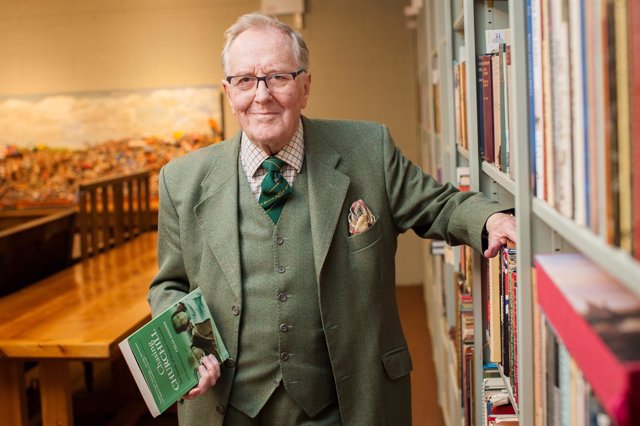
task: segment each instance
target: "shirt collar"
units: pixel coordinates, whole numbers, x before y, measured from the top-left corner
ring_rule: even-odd
[[[301,171],[304,157],[304,132],[301,118],[297,130],[289,142],[274,156],[281,159],[294,168],[298,174]],[[246,169],[245,172],[250,176],[255,176],[263,161],[270,156],[254,145],[244,131],[242,133],[240,153],[242,162]]]

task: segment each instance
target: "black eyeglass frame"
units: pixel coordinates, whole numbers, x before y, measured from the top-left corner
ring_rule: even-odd
[[[276,75],[281,75],[283,74],[292,76],[293,80],[299,75],[304,72],[306,72],[306,69],[302,68],[293,72],[279,72],[266,75],[261,77],[248,75],[242,75],[228,76],[225,78],[228,83],[231,84],[231,79],[239,77],[249,77],[256,78],[256,84],[255,88],[257,88],[261,80],[265,83],[265,86],[268,90],[267,78]],[[234,87],[236,86],[231,86]]]

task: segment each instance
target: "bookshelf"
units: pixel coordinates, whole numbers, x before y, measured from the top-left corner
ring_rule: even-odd
[[[618,113],[616,124],[607,123],[606,119],[590,120],[575,113],[576,103],[593,95],[580,92],[580,80],[559,77],[570,89],[572,100],[565,101],[563,87],[546,88],[545,94],[557,111],[566,101],[569,126],[550,129],[536,129],[533,118],[536,113],[530,95],[534,90],[530,24],[531,4],[543,4],[554,12],[561,2],[569,15],[586,2],[545,0],[510,1],[506,0],[441,0],[423,3],[417,19],[416,42],[421,93],[421,142],[423,167],[441,181],[455,182],[457,167],[468,167],[471,189],[482,192],[492,199],[510,201],[516,206],[517,238],[517,358],[517,415],[521,425],[531,425],[540,420],[535,401],[536,371],[534,340],[535,280],[534,259],[537,255],[553,253],[581,253],[632,293],[640,297],[640,255],[611,240],[607,230],[608,180],[607,143],[594,143],[593,148],[591,185],[601,189],[591,199],[574,201],[574,210],[568,214],[562,202],[540,194],[535,137],[541,130],[555,144],[562,144],[567,131],[576,136],[588,131],[596,141],[607,139],[607,126],[619,126],[629,119],[629,111]],[[473,278],[472,288],[474,317],[473,419],[465,419],[463,383],[459,378],[461,361],[451,337],[457,313],[453,279],[460,270],[461,257],[455,249],[451,255],[432,252],[431,242],[425,242],[425,298],[436,366],[439,376],[439,401],[448,425],[485,424],[482,407],[484,370],[487,357],[486,309],[481,256],[476,253],[472,260]],[[477,80],[482,78],[482,68],[477,58],[488,53],[487,30],[509,29],[510,59],[504,69],[509,81],[503,85],[508,89],[507,133],[509,150],[506,161],[487,161],[483,136],[484,122],[479,115],[484,93]],[[582,53],[592,68],[582,78],[594,78],[593,115],[607,118],[605,69],[611,59],[605,55],[605,49],[592,49],[593,53]],[[588,172],[579,162],[572,166],[573,175],[561,170],[555,176],[558,182],[544,184],[560,186],[557,190],[569,187],[573,197],[579,198],[578,191],[584,191],[579,177]],[[567,48],[565,69],[554,62],[554,71],[577,73],[567,64],[581,57],[571,39],[554,46],[557,61],[563,46]],[[465,61],[464,82],[467,89],[463,98],[466,112],[461,113],[458,90],[463,90],[455,66]],[[633,3],[625,0],[608,1],[611,16],[625,16],[619,5]],[[583,203],[592,203],[592,223],[586,223],[577,210]],[[587,39],[601,40],[607,28],[594,25]],[[433,69],[438,71],[438,91],[431,90]],[[634,173],[634,182],[640,182],[636,174],[620,165],[620,180],[627,173]],[[616,71],[616,77],[622,81],[635,78]],[[567,34],[576,31],[573,23],[567,18]],[[466,146],[459,145],[460,132],[465,132]],[[514,400],[514,390],[510,383],[507,389],[510,399]],[[606,18],[601,10],[591,21]],[[501,366],[500,373],[505,382],[510,382]],[[433,120],[435,109],[439,110],[437,126]],[[637,88],[639,84],[632,79],[630,85]],[[636,29],[635,44],[640,45]],[[618,98],[632,102],[622,94]],[[622,226],[628,226],[628,216]],[[631,114],[639,114],[631,107]]]

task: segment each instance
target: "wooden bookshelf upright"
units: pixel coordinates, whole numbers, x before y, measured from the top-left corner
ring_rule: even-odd
[[[416,37],[420,108],[420,129],[423,167],[442,182],[455,182],[457,169],[468,168],[471,189],[482,192],[493,199],[510,201],[516,206],[517,236],[517,338],[517,389],[509,385],[510,394],[517,390],[516,413],[521,425],[543,424],[535,399],[537,369],[534,344],[534,260],[536,255],[555,253],[581,253],[636,295],[640,295],[640,244],[636,239],[633,251],[620,246],[607,235],[606,206],[608,194],[601,190],[591,204],[598,223],[586,224],[578,210],[585,201],[574,201],[574,213],[567,213],[566,205],[542,195],[535,188],[536,177],[535,116],[531,95],[534,91],[531,35],[532,13],[540,13],[541,4],[557,16],[560,9],[574,14],[578,0],[533,0],[519,1],[497,0],[439,0],[422,3],[417,19]],[[460,378],[461,363],[456,351],[455,328],[459,311],[455,294],[456,278],[460,276],[460,251],[427,241],[424,252],[428,260],[425,272],[425,299],[428,309],[428,323],[433,342],[434,359],[439,376],[439,400],[447,425],[485,424],[482,404],[484,369],[487,362],[486,308],[484,304],[486,292],[482,279],[482,262],[479,253],[472,258],[474,327],[473,410],[465,416],[464,383]],[[485,158],[481,110],[483,90],[477,86],[483,70],[478,59],[487,52],[487,31],[508,29],[509,60],[504,70],[509,79],[508,88],[508,156],[498,164]],[[607,119],[599,118],[594,131],[593,185],[607,188],[607,145],[600,139],[606,137]],[[594,62],[587,73],[598,82],[595,91],[604,93],[605,71],[608,58],[604,56],[605,49],[598,49],[588,58]],[[631,0],[599,0],[596,19],[611,18],[622,19],[624,8]],[[581,190],[579,163],[573,175],[555,175],[560,190]],[[561,144],[562,131],[580,132],[580,126],[555,129],[544,136],[550,144]],[[607,118],[607,99],[597,94],[593,114]],[[546,93],[550,104],[563,106],[560,87]],[[574,61],[583,53],[575,51],[574,40],[569,40],[572,50],[566,52],[567,61]],[[601,39],[607,27],[589,28],[591,38]],[[639,87],[637,73],[625,76],[618,70],[617,79],[632,78],[631,87]],[[579,93],[579,85],[571,78],[567,80],[574,97]],[[640,134],[632,142],[633,153],[640,152]],[[630,42],[640,40],[637,29],[631,28]],[[630,101],[631,114],[637,114],[639,101]],[[463,90],[458,65],[465,62]],[[633,187],[635,204],[640,198],[640,189]],[[459,90],[466,91],[462,101],[466,111],[461,110]],[[560,43],[554,47],[556,57],[562,54]],[[640,213],[635,211],[634,226],[638,226]],[[555,81],[563,81],[562,76],[554,75]],[[575,27],[567,28],[567,33],[576,32]],[[556,75],[562,70],[554,63]],[[631,129],[640,128],[632,122]]]

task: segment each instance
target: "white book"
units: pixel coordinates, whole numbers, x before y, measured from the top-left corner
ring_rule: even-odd
[[[568,8],[567,0],[555,0],[549,2],[551,23],[551,58],[552,72],[551,76],[552,92],[553,141],[555,174],[554,178],[555,188],[554,206],[563,216],[573,218],[573,188],[571,122],[571,98],[570,65],[568,56],[569,48],[569,29],[567,12]]]
[[[586,139],[584,110],[585,106],[585,89],[583,67],[583,25],[582,18],[583,14],[582,3],[578,1],[570,1],[569,6],[570,57],[571,101],[573,168],[573,183],[574,221],[581,226],[587,226],[587,187],[586,160],[585,155],[588,151],[587,139]]]

